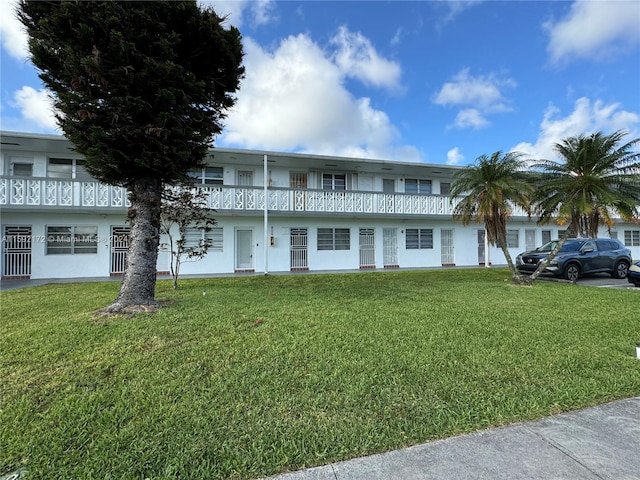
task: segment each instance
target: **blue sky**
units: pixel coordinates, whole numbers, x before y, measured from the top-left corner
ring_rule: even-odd
[[[631,133],[627,139],[640,137],[640,0],[578,0],[574,1],[408,1],[375,2],[309,1],[201,1],[201,5],[212,6],[242,31],[245,54],[246,77],[215,146],[463,165],[472,163],[480,154],[516,150],[535,158],[555,158],[552,146],[567,136],[623,129]],[[13,0],[0,0],[0,25],[2,36],[0,109],[2,130],[41,133],[57,133],[45,91],[27,57],[26,38],[11,14]]]

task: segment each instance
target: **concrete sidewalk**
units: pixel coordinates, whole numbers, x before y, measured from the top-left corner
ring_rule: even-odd
[[[517,479],[538,480],[562,479],[567,480],[640,480],[640,396],[570,413],[561,414],[540,420],[502,427],[428,443],[399,450],[275,476],[271,480],[435,480],[464,479],[511,480]]]

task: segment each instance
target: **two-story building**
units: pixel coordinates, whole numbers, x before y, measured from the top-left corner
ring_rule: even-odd
[[[474,224],[466,227],[453,220],[449,189],[457,166],[216,148],[211,150],[204,169],[193,173],[194,181],[205,190],[218,225],[208,234],[214,243],[203,260],[182,263],[181,274],[194,274],[406,268],[506,264],[501,249],[487,246],[483,226]],[[64,278],[121,275],[125,266],[128,226],[126,222],[127,194],[124,188],[101,184],[87,174],[83,159],[63,136],[2,132],[1,137],[0,184],[0,205],[2,236],[2,278]],[[508,247],[513,257],[560,235],[557,225],[538,226],[522,212],[516,210],[508,225]],[[618,222],[612,232],[630,248],[635,259],[640,257],[640,226]],[[158,259],[158,272],[169,272],[170,254],[162,247]],[[191,242],[205,234],[195,229],[187,234]]]

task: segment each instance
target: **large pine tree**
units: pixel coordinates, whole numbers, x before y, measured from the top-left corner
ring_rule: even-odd
[[[131,226],[130,242],[125,275],[118,297],[106,311],[115,313],[155,307],[155,283],[160,227],[161,195],[164,185],[181,183],[190,169],[201,165],[214,136],[221,132],[225,112],[235,104],[235,93],[244,74],[241,35],[235,27],[223,27],[225,20],[210,9],[201,9],[194,1],[28,1],[22,0],[17,14],[28,32],[31,60],[40,71],[40,78],[53,94],[59,125],[77,151],[86,157],[87,171],[103,183],[127,187],[131,206],[127,215]]]

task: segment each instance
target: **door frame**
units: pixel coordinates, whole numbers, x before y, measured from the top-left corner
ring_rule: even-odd
[[[254,245],[254,228],[250,227],[235,227],[234,236],[234,243],[235,247],[234,258],[234,271],[237,273],[249,273],[255,271],[254,260],[254,252],[255,254]],[[240,264],[241,259],[240,256],[242,248],[246,248],[248,246],[250,261],[248,265]],[[241,239],[240,232],[249,232],[248,245],[241,245],[240,243]]]

